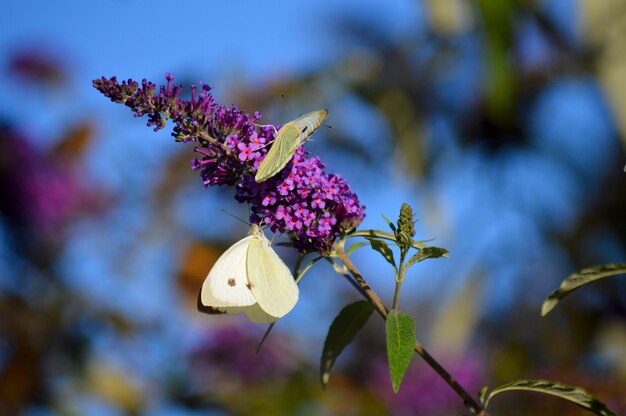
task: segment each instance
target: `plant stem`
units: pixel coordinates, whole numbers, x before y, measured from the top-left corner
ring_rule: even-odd
[[[471,397],[445,369],[428,353],[420,343],[416,341],[415,346],[415,350],[430,367],[462,398],[466,407],[475,414],[481,416],[488,416],[487,413],[479,403]],[[337,256],[346,267],[360,287],[361,292],[374,307],[381,317],[386,321],[388,311],[379,297],[369,286],[356,267],[345,252],[343,244],[337,242],[333,247]],[[396,292],[398,294],[401,282],[397,282],[396,287]],[[394,297],[394,307],[397,306],[397,294]]]
[[[405,267],[405,261],[406,251],[402,249],[401,253],[399,265],[396,278],[396,283],[392,305],[392,310],[397,310],[398,305],[401,286],[404,280],[406,270]]]
[[[392,310],[396,310],[398,305],[400,290],[402,283],[401,279],[400,281],[396,281],[396,285],[395,288],[393,301],[392,306]]]

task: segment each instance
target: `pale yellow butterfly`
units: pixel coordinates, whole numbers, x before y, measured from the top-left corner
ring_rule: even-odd
[[[259,183],[263,182],[272,177],[282,170],[292,158],[295,152],[322,123],[328,114],[328,110],[317,110],[299,117],[285,124],[278,132],[272,146],[259,166],[255,176],[255,181]]]

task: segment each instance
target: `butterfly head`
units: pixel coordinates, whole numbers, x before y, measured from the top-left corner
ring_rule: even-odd
[[[261,228],[259,225],[255,224],[251,224],[250,226],[249,235],[256,235],[260,233],[261,233]]]
[[[267,228],[266,224],[260,223],[262,224],[251,224],[250,227],[248,235],[264,235],[263,230]]]

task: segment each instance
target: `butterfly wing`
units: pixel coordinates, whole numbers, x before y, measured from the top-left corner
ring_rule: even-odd
[[[203,283],[200,294],[198,306],[200,310],[200,304],[208,310],[215,310],[211,313],[240,313],[241,311],[234,308],[254,305],[256,301],[250,289],[246,268],[248,247],[254,236],[247,236],[230,247],[216,262]]]
[[[245,313],[246,317],[252,322],[258,324],[270,324],[278,320],[278,318],[270,315],[263,311],[257,303],[249,306],[239,307],[217,308],[212,308],[203,306],[198,308],[201,311],[209,314],[225,314],[223,313],[234,314]]]
[[[243,311],[251,322],[259,324],[270,324],[278,320],[278,317],[273,316],[267,313],[260,307],[258,303],[254,303],[256,304],[243,308]]]
[[[260,183],[272,177],[282,170],[292,158],[294,153],[298,146],[298,137],[300,133],[297,127],[291,123],[286,123],[279,131],[270,149],[259,166],[255,176],[255,182]]]
[[[298,128],[300,133],[298,137],[297,144],[296,148],[294,148],[294,153],[297,147],[302,145],[314,131],[318,129],[327,116],[329,111],[325,110],[316,110],[301,116],[290,122]]]
[[[269,240],[259,231],[250,242],[248,249],[247,270],[252,293],[261,309],[266,313],[278,319],[288,313],[297,303],[299,292],[298,287],[289,269],[271,247]]]
[[[261,163],[255,176],[255,180],[258,184],[272,177],[282,170],[292,158],[294,153],[321,124],[328,114],[328,110],[317,110],[299,117],[294,120],[287,123],[280,129],[270,149]]]

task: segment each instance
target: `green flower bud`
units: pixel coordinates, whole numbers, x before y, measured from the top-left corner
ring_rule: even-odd
[[[407,203],[403,203],[400,210],[400,213],[397,224],[397,228],[395,232],[396,241],[398,245],[403,252],[407,252],[411,246],[412,238],[415,234],[415,228],[414,213],[411,206]]]

